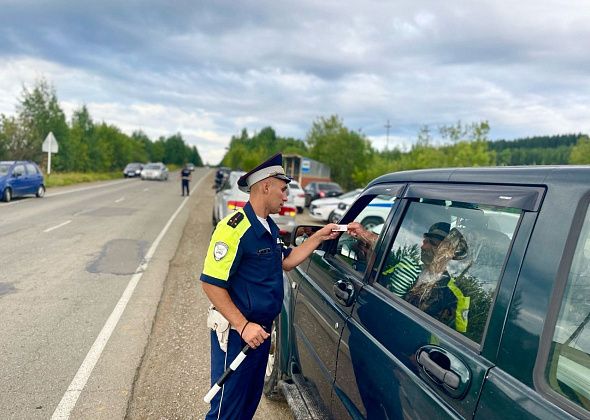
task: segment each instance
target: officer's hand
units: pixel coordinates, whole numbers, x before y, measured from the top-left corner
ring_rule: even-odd
[[[332,229],[336,228],[337,224],[331,223],[326,225],[318,231],[316,233],[317,237],[322,241],[335,239],[339,236],[340,232],[334,231]]]
[[[242,338],[250,347],[254,349],[261,345],[270,335],[258,324],[250,322],[245,327],[242,333]]]

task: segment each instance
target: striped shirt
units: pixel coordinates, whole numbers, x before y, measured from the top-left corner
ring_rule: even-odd
[[[403,257],[396,265],[386,270],[382,273],[382,283],[386,288],[399,297],[403,297],[414,285],[422,270],[421,266],[413,259],[409,257]]]

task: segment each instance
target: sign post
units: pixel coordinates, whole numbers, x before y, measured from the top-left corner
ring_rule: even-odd
[[[47,174],[49,175],[51,172],[51,153],[58,153],[59,147],[57,141],[52,132],[49,132],[42,145],[42,151],[48,153],[48,163]]]

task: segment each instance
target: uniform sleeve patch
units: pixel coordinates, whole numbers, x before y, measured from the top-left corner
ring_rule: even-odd
[[[244,214],[241,212],[236,212],[236,214],[235,214],[228,220],[227,225],[233,228],[235,228],[244,218]]]
[[[219,241],[215,243],[214,248],[214,258],[216,261],[220,261],[222,259],[227,255],[229,248],[229,247],[226,243]]]

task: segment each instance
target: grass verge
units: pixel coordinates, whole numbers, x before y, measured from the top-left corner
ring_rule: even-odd
[[[58,173],[52,173],[48,175],[45,175],[45,186],[48,188],[60,186],[65,186],[75,184],[105,180],[118,179],[122,178],[121,171],[116,172],[102,173],[80,173],[76,172]]]

